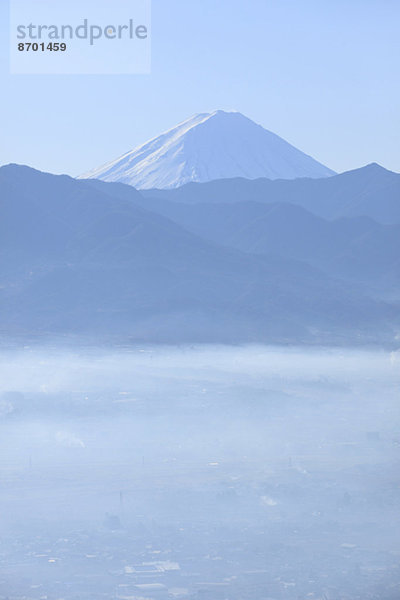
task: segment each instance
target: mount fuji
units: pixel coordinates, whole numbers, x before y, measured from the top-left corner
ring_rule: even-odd
[[[98,179],[109,182],[118,182],[128,184],[140,189],[158,188],[163,189],[176,188],[190,182],[206,182],[214,180],[240,177],[248,179],[266,178],[271,179],[322,178],[334,175],[333,171],[296,148],[275,134],[265,129],[240,113],[218,110],[211,113],[197,114],[168,131],[114,160],[79,177],[79,179]]]

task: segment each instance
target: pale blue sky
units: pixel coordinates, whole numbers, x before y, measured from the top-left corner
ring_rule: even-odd
[[[1,123],[0,164],[11,162],[24,163],[46,171],[76,175],[116,157],[195,113],[223,109],[237,109],[337,171],[347,170],[375,161],[392,170],[400,171],[400,35],[400,1],[393,0],[153,0],[153,65],[151,75],[111,76],[29,76],[8,74],[8,12],[6,0],[0,0],[1,36],[0,75],[0,107]]]

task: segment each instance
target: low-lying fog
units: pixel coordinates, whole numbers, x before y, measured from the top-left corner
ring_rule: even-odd
[[[400,596],[400,411],[399,407],[400,353],[360,350],[204,346],[179,348],[157,347],[78,350],[28,347],[0,352],[0,598],[50,600],[117,598],[125,600],[180,598],[222,599],[397,600]]]

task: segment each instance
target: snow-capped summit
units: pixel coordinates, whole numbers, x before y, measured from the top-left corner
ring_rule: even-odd
[[[110,182],[119,182],[129,184],[140,189],[161,188],[176,188],[190,182],[205,182],[213,180],[240,177],[251,179],[263,177],[271,179],[293,179],[301,177],[319,178],[331,176],[334,172],[311,157],[305,154],[278,136],[262,127],[240,113],[218,110],[211,113],[198,114],[181,123],[172,129],[127,153],[121,157],[83,175],[79,178],[95,178]]]

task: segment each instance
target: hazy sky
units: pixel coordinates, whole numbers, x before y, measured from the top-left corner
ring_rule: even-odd
[[[343,171],[375,161],[392,170],[400,171],[400,87],[399,66],[400,44],[400,2],[396,0],[183,0],[153,0],[153,65],[151,75],[111,76],[26,76],[8,74],[8,1],[0,0],[1,41],[0,70],[0,99],[1,131],[0,164],[12,162],[23,163],[51,172],[64,172],[75,175],[116,157],[195,113],[221,109],[237,109],[335,170]]]

